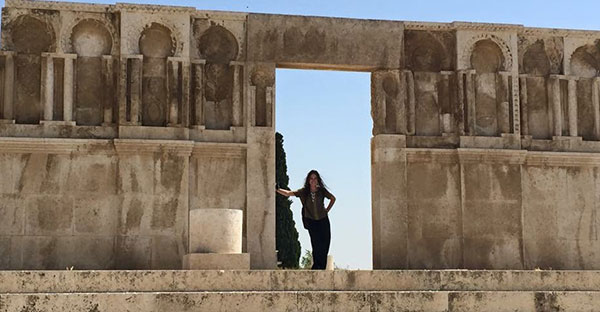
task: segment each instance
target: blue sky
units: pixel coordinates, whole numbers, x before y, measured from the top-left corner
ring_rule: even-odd
[[[364,269],[371,268],[370,140],[372,123],[370,117],[370,79],[368,73],[295,70],[277,69],[276,129],[284,135],[291,187],[296,188],[300,187],[307,172],[313,168],[320,171],[338,200],[331,214],[332,228],[332,245],[330,253],[334,255],[337,265],[343,268]],[[238,0],[189,1],[179,0],[164,1],[158,0],[137,1],[131,0],[126,2],[190,6],[203,10],[215,10],[268,13],[395,20],[443,22],[461,21],[507,23],[536,27],[600,30],[600,1],[512,1],[399,1],[368,1],[312,0],[308,1]],[[310,248],[308,236],[299,219],[299,200],[294,200],[293,208],[303,248]],[[92,2],[111,4],[115,2],[100,0]]]

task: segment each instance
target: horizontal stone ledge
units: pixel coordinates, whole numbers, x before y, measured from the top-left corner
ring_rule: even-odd
[[[170,292],[148,293],[82,293],[60,294],[47,293],[33,294],[0,294],[0,301],[6,311],[78,311],[254,311],[441,311],[447,312],[468,311],[596,311],[600,301],[600,291],[580,292],[433,292],[426,291],[410,292],[370,292],[366,291],[352,292],[345,291],[337,292],[304,292],[283,291],[279,292]]]
[[[236,143],[213,143],[177,140],[149,140],[127,139],[73,139],[51,138],[28,138],[0,137],[0,153],[31,153],[54,154],[86,154],[95,155],[99,154],[112,155],[118,154],[127,155],[153,154],[162,152],[171,153],[182,156],[207,157],[232,158],[244,158],[246,154],[247,145]]]
[[[600,271],[555,271],[471,270],[389,270],[361,271],[347,270],[325,271],[297,270],[252,270],[248,271],[222,270],[142,270],[138,271],[0,271],[0,293],[103,292],[111,291],[118,292],[203,291],[593,291],[600,290]]]

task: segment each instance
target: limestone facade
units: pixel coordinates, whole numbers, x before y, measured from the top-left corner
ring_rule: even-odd
[[[600,269],[598,230],[600,146],[600,32],[529,28],[518,25],[384,21],[203,11],[192,8],[123,4],[107,5],[9,0],[3,9],[0,66],[0,269],[61,269],[72,266],[83,269],[179,269],[190,250],[190,211],[201,209],[235,209],[243,211],[242,254],[249,254],[251,269],[276,267],[274,182],[275,68],[327,69],[371,72],[373,132],[372,149],[373,268],[531,268]]]

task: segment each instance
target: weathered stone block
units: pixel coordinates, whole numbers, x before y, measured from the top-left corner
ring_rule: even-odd
[[[144,268],[148,269],[151,268],[152,254],[152,238],[144,236],[116,236],[115,263],[115,269],[137,269]]]
[[[26,207],[21,199],[16,195],[0,195],[0,235],[23,235],[25,232],[25,227],[24,223],[25,219],[25,213]]]
[[[23,202],[26,208],[26,227],[25,232],[29,235],[70,235],[73,231],[73,198],[65,196],[54,196],[48,195],[46,196],[39,196],[31,197]]]
[[[250,255],[247,253],[234,253],[230,254],[220,253],[191,253],[183,256],[183,268],[190,270],[207,270],[211,269],[226,270],[250,270]]]

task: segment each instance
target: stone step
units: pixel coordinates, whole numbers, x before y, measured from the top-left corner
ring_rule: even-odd
[[[178,292],[201,291],[437,291],[600,291],[600,271],[524,271],[502,270],[489,271],[467,270],[424,270],[362,271],[340,270],[330,271],[289,270],[221,271],[217,270],[149,270],[145,271],[0,271],[0,293],[58,293],[81,292],[155,292],[159,291]]]
[[[586,311],[598,311],[600,304],[600,292],[533,292],[529,291],[507,292],[500,291],[492,292],[466,291],[459,292],[437,291],[409,291],[401,292],[365,291],[341,292],[331,291],[273,291],[271,292],[144,292],[122,293],[117,292],[56,294],[52,293],[20,294],[0,294],[0,311],[12,312],[33,311],[82,311],[97,312],[108,311],[115,312],[146,311],[167,312],[192,311],[228,312],[237,311],[251,312],[256,311],[287,311],[291,312],[310,311],[441,311],[449,312],[460,311],[567,311],[571,312]]]

